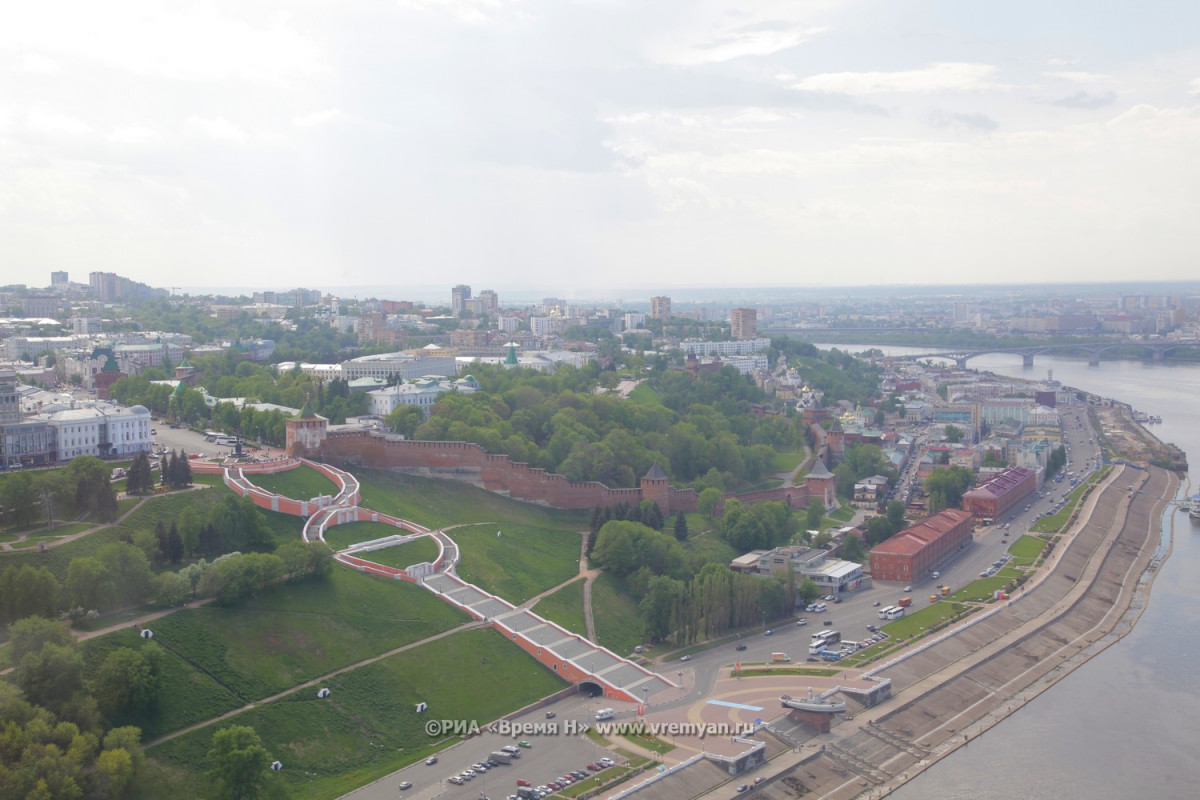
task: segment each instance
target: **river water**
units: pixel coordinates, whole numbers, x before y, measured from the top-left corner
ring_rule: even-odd
[[[1185,513],[1171,512],[1167,520],[1174,524],[1173,550],[1154,581],[1147,607],[1131,633],[1068,676],[1006,720],[890,795],[897,800],[982,800],[1094,798],[1200,798],[1200,594],[1195,577],[1200,576],[1200,526]],[[1153,364],[1139,361],[1109,361],[1090,367],[1084,359],[1038,356],[1033,367],[1023,367],[1019,356],[991,355],[970,360],[969,368],[1030,380],[1045,380],[1048,370],[1065,385],[1130,403],[1136,410],[1163,417],[1163,423],[1147,426],[1159,439],[1176,444],[1189,455],[1193,494],[1200,483],[1200,365]],[[930,352],[926,349],[884,347],[884,352],[896,356]],[[861,345],[820,345],[852,351],[867,349]]]

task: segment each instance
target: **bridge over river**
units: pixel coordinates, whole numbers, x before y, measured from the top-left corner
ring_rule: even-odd
[[[1035,356],[1052,353],[1058,355],[1087,354],[1089,365],[1095,366],[1100,364],[1102,355],[1107,352],[1135,348],[1141,351],[1154,362],[1161,362],[1168,354],[1178,350],[1200,350],[1200,342],[1147,342],[1122,340],[1102,343],[1056,344],[1028,347],[1003,347],[972,349],[947,349],[914,355],[898,356],[896,360],[916,361],[937,358],[954,360],[958,367],[965,368],[970,360],[980,356],[996,354],[1010,354],[1020,356],[1024,367],[1034,366]]]

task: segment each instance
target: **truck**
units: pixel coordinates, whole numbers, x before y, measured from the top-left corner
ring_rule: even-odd
[[[595,719],[599,721],[613,719],[615,711],[611,708],[606,708],[598,711],[595,715]]]
[[[512,760],[512,756],[506,752],[497,750],[489,754],[488,759],[489,760],[502,764],[510,764]]]
[[[942,586],[940,591],[942,596],[946,596],[950,594],[951,587],[947,585],[946,586]]]
[[[771,659],[772,663],[787,663],[791,661],[790,657],[786,653],[778,652],[773,652],[771,655]]]
[[[899,600],[897,605],[903,608],[906,608],[912,605],[911,597],[903,597]]]

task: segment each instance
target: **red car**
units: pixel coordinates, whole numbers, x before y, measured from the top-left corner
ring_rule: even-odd
[[[527,787],[532,786],[531,782],[527,780],[518,778],[515,783],[519,786],[523,786]]]

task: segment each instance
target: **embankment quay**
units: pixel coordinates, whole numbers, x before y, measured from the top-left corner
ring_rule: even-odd
[[[1119,466],[1092,492],[1072,527],[1055,548],[1032,585],[995,609],[977,614],[961,626],[886,663],[872,672],[893,682],[893,697],[871,708],[847,708],[847,717],[827,734],[812,736],[796,725],[788,735],[792,750],[778,754],[762,772],[771,776],[754,791],[759,798],[828,798],[832,800],[883,796],[1001,720],[1127,633],[1140,613],[1163,551],[1156,554],[1164,513],[1179,490],[1179,478],[1171,471]],[[728,792],[727,786],[705,796]]]

